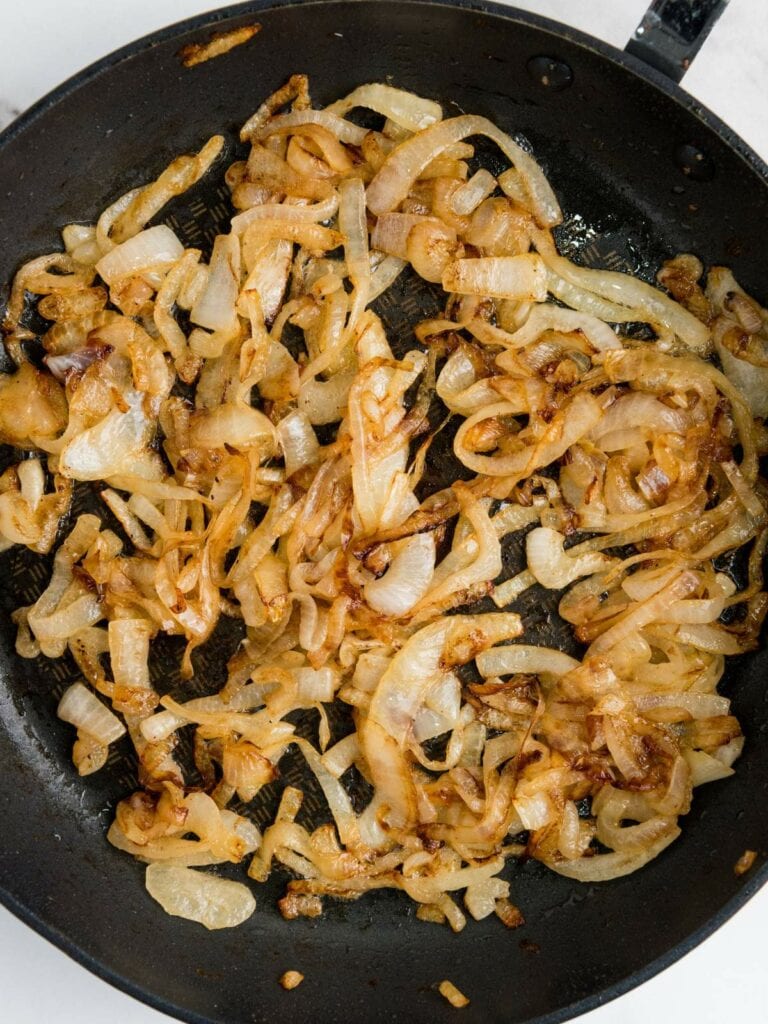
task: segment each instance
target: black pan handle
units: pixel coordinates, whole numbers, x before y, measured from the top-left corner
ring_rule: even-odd
[[[677,82],[681,80],[715,23],[727,6],[729,0],[653,0],[643,19],[625,48],[628,52],[644,61]]]

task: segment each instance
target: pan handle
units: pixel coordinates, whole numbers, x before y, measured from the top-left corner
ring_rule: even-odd
[[[681,80],[715,23],[727,6],[729,0],[653,0],[643,19],[624,49],[677,82]]]

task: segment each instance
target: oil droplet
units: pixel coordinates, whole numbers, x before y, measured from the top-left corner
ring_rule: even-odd
[[[547,89],[556,92],[562,91],[570,87],[573,81],[573,72],[570,66],[561,60],[545,56],[538,56],[530,59],[527,63],[527,70],[532,79]]]
[[[675,156],[676,161],[683,174],[695,181],[707,182],[712,180],[715,176],[715,165],[711,157],[697,146],[690,144],[684,144],[678,147]]]

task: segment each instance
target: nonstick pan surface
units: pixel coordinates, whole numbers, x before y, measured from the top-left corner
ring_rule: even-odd
[[[374,892],[358,903],[330,905],[322,920],[283,922],[274,904],[287,879],[279,878],[257,891],[258,911],[243,928],[216,934],[162,914],[143,891],[143,867],[109,847],[104,836],[115,802],[134,787],[129,750],[118,749],[105,770],[82,782],[70,764],[71,731],[55,719],[56,700],[75,674],[71,664],[17,658],[9,611],[36,598],[49,571],[46,561],[15,550],[1,556],[0,755],[5,780],[0,793],[0,895],[8,907],[96,973],[150,1004],[187,1021],[243,1024],[292,1017],[315,1021],[449,1021],[454,1012],[435,992],[435,984],[447,976],[472,998],[464,1022],[556,1022],[621,993],[670,963],[716,928],[762,884],[768,872],[763,863],[740,879],[732,867],[745,848],[768,850],[767,652],[761,651],[733,663],[724,685],[748,738],[734,778],[698,790],[680,839],[642,872],[601,886],[581,886],[531,862],[510,867],[514,898],[529,923],[510,934],[495,919],[469,925],[461,935],[417,922],[405,897]],[[680,251],[695,251],[707,264],[727,263],[747,290],[767,301],[763,254],[768,230],[767,168],[729,130],[669,81],[637,60],[554,23],[492,5],[466,6],[398,0],[356,1],[232,7],[168,29],[109,56],[46,98],[0,136],[0,280],[7,281],[21,260],[57,246],[59,228],[72,220],[91,221],[112,198],[154,176],[175,154],[193,149],[212,132],[226,128],[234,149],[237,127],[291,72],[309,73],[316,103],[325,104],[365,81],[383,80],[439,99],[447,111],[485,114],[529,143],[550,177],[567,215],[559,238],[566,251],[591,265],[633,270],[650,278],[661,259]],[[207,243],[226,216],[220,193],[209,187],[175,203],[166,215],[188,242]],[[182,45],[257,19],[263,30],[248,44],[194,69],[183,69],[177,55]],[[379,309],[396,342],[409,343],[409,325],[431,307],[432,296],[411,280],[390,295]],[[198,665],[198,691],[217,688],[234,637],[222,634]],[[284,969],[301,969],[307,979],[289,998],[275,982]],[[170,647],[159,654],[160,668],[173,680],[178,652]],[[541,612],[531,600],[522,610],[530,625]],[[83,491],[78,500],[84,509],[93,498]]]

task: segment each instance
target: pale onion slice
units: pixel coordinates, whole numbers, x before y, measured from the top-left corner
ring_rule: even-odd
[[[371,234],[370,243],[372,248],[402,259],[406,259],[408,237],[411,231],[419,223],[430,223],[440,227],[443,223],[437,218],[421,214],[401,213],[394,212],[385,214],[379,217]]]
[[[276,133],[284,134],[289,129],[309,125],[317,125],[328,130],[341,142],[360,146],[368,131],[355,124],[336,115],[328,109],[320,110],[305,109],[275,116],[257,129],[253,137],[257,139],[266,138]]]
[[[693,351],[706,355],[711,345],[711,330],[685,308],[660,290],[635,277],[614,271],[596,270],[576,265],[569,260],[560,256],[550,247],[541,247],[540,251],[549,269],[570,285],[583,289],[612,304],[624,307],[628,318],[662,326],[675,333],[685,345]],[[622,317],[605,316],[602,318],[619,322]],[[566,295],[559,295],[562,299],[570,304]]]
[[[480,652],[476,659],[477,668],[484,677],[494,677],[519,673],[563,675],[578,667],[581,663],[564,652],[556,649],[525,644],[511,644],[496,647]]]
[[[152,270],[156,271],[169,269],[184,254],[184,248],[175,233],[165,225],[158,225],[140,232],[121,244],[116,246],[100,259],[96,265],[96,270],[105,282],[110,285],[126,277]]]
[[[439,284],[447,268],[457,256],[463,253],[463,246],[458,243],[456,233],[453,229],[441,223],[422,222],[414,226],[409,233],[406,245],[406,255],[413,268],[420,277],[432,283]]]
[[[522,348],[537,340],[546,331],[553,331],[565,333],[580,331],[596,351],[602,351],[613,348],[622,348],[621,341],[609,325],[595,316],[574,310],[565,309],[550,303],[543,303],[533,307],[524,324],[509,337],[509,346]]]
[[[627,875],[639,869],[656,857],[681,834],[680,828],[670,823],[659,836],[643,848],[618,851],[575,860],[561,860],[547,857],[545,862],[549,868],[557,873],[583,882],[592,883],[607,881]]]
[[[728,715],[730,711],[730,701],[726,698],[715,694],[692,692],[676,693],[658,693],[636,694],[634,698],[635,704],[639,711],[644,712],[658,708],[680,708],[693,718],[698,719]]]
[[[559,590],[581,577],[604,571],[616,564],[616,559],[597,551],[584,553],[574,556],[563,549],[564,536],[551,528],[545,527],[537,527],[526,536],[526,555],[529,569],[538,582],[549,589]]]
[[[226,444],[239,448],[247,448],[255,446],[271,447],[275,440],[275,429],[269,419],[261,412],[245,404],[225,403],[212,410],[200,410],[194,417],[190,427],[190,442],[203,448],[223,448]]]
[[[601,440],[617,431],[643,429],[651,437],[658,433],[685,433],[692,424],[691,415],[684,410],[671,408],[654,396],[645,392],[632,392],[621,397],[610,407],[591,433],[591,439],[600,444]]]
[[[237,329],[238,321],[236,306],[240,285],[241,262],[240,245],[237,235],[233,234],[216,236],[211,256],[209,273],[205,287],[195,303],[190,313],[190,321],[208,330],[232,333]]]
[[[734,769],[717,758],[710,755],[703,751],[683,749],[682,754],[688,765],[691,776],[691,782],[694,787],[727,778],[734,774]]]
[[[588,649],[587,656],[607,652],[629,636],[635,634],[639,629],[653,621],[663,620],[664,612],[678,600],[686,597],[697,589],[699,582],[698,576],[689,570],[680,573],[649,599],[632,607],[621,619],[598,637]]]
[[[145,410],[145,396],[139,392],[130,391],[121,396],[128,407],[126,411],[115,408],[97,424],[79,433],[64,447],[59,459],[59,470],[64,476],[83,481],[104,479],[122,473],[134,473],[137,455],[146,449],[156,426]]]
[[[21,494],[29,508],[33,511],[37,509],[43,497],[45,490],[45,476],[40,459],[26,459],[19,464],[16,470],[21,488]]]
[[[724,373],[737,390],[743,395],[755,417],[765,418],[768,414],[768,368],[755,366],[745,360],[738,358],[730,351],[716,338],[714,343],[717,355],[720,360]]]
[[[410,132],[416,132],[442,120],[442,107],[436,102],[419,96],[413,93],[381,83],[369,83],[358,87],[345,97],[326,107],[325,112],[344,118],[349,111],[358,108],[368,109],[380,114]]]
[[[466,216],[470,214],[487,198],[493,193],[498,185],[496,178],[486,168],[480,168],[472,177],[455,191],[451,200],[451,207],[454,213],[460,216]]]
[[[557,817],[557,811],[547,792],[540,791],[519,797],[512,802],[524,828],[530,830],[542,829]]]
[[[151,689],[148,659],[150,639],[154,631],[153,625],[145,619],[122,618],[111,620],[108,624],[108,632],[110,663],[115,682],[123,686],[145,689]]]
[[[433,576],[435,560],[435,543],[431,533],[417,535],[405,541],[382,577],[367,582],[364,587],[364,597],[372,609],[390,617],[398,617],[410,611],[424,595],[428,589]]]
[[[123,736],[126,730],[124,725],[113,712],[103,704],[95,694],[81,683],[77,681],[65,691],[58,705],[57,716],[62,720],[72,725],[101,744],[108,745]]]
[[[201,924],[210,931],[238,926],[252,916],[256,907],[256,900],[247,885],[225,879],[186,867],[155,863],[148,865],[145,876],[147,893],[159,903],[168,914]]]
[[[536,253],[516,256],[486,257],[456,260],[447,265],[442,276],[442,284],[445,291],[452,293],[541,302],[546,298],[547,290],[546,266]]]
[[[360,757],[360,748],[357,734],[353,732],[325,751],[321,759],[323,765],[335,779],[339,779]]]
[[[387,290],[399,276],[408,264],[404,259],[393,256],[387,256],[376,263],[375,258],[381,254],[371,253],[372,269],[369,294],[369,302],[372,302]]]
[[[372,700],[369,717],[400,743],[404,743],[417,710],[424,704],[427,696],[444,672],[445,661],[453,648],[461,648],[462,641],[472,642],[468,650],[469,657],[503,639],[514,638],[521,633],[520,617],[513,613],[488,613],[484,615],[449,616],[441,618],[417,631],[393,658],[379,682]]]
[[[466,889],[464,903],[471,916],[476,920],[481,920],[491,915],[496,910],[496,900],[508,898],[510,889],[509,882],[495,877],[474,884]]]
[[[241,234],[248,228],[259,221],[284,221],[290,223],[312,224],[329,220],[338,211],[339,199],[338,193],[334,191],[329,197],[318,202],[308,205],[295,205],[267,203],[252,207],[233,217],[231,223],[231,231],[236,234]]]
[[[345,413],[350,389],[355,379],[355,372],[337,372],[328,380],[311,379],[302,384],[298,396],[299,411],[314,425],[322,425],[340,421]]]
[[[265,243],[252,266],[241,292],[242,297],[258,295],[263,319],[266,324],[271,324],[279,312],[289,279],[293,256],[293,242],[279,237]]]
[[[303,702],[332,701],[339,682],[338,673],[328,667],[316,669],[307,667],[294,670],[293,674],[296,681],[298,699]]]
[[[277,435],[285,462],[285,476],[289,478],[295,473],[306,466],[310,466],[317,460],[320,448],[317,438],[311,423],[305,414],[297,410],[290,413],[281,420],[277,427]]]

